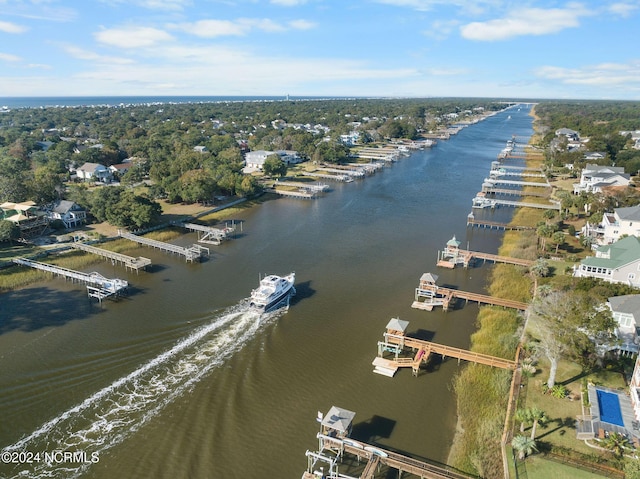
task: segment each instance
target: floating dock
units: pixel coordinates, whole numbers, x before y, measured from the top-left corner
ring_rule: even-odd
[[[201,260],[202,256],[209,256],[209,249],[205,247],[195,244],[188,248],[159,241],[154,240],[133,234],[119,231],[119,236],[144,245],[159,249],[163,251],[184,256],[187,262],[192,262],[196,260]]]
[[[137,272],[141,269],[145,268],[151,264],[151,260],[144,257],[133,257],[107,250],[83,243],[77,242],[69,244],[73,248],[110,259],[115,264],[122,264],[127,269],[135,270]]]
[[[448,310],[452,300],[457,299],[463,299],[467,302],[472,301],[479,303],[515,309],[523,311],[529,307],[527,303],[475,293],[441,287],[436,284],[438,276],[430,273],[424,273],[420,279],[419,287],[415,289],[415,299],[411,307],[417,309],[432,311],[434,307],[442,307],[444,311]]]
[[[311,451],[307,450],[305,454],[308,460],[307,470],[302,474],[302,479],[340,479],[357,479],[354,477],[340,473],[338,469],[343,462],[352,463],[354,461],[344,461],[346,454],[356,456],[358,464],[365,462],[364,467],[358,479],[373,479],[380,466],[385,466],[398,470],[398,478],[404,472],[421,478],[438,479],[468,479],[472,477],[445,467],[425,462],[361,441],[351,438],[352,424],[355,412],[333,406],[325,416],[319,413],[318,420],[321,424],[321,431],[316,436],[319,442],[317,451]]]
[[[87,285],[88,296],[98,299],[100,302],[105,298],[112,296],[118,296],[124,292],[128,286],[128,281],[120,279],[108,279],[96,272],[88,273],[81,272],[46,263],[42,263],[24,258],[15,258],[11,261],[16,264],[52,273],[52,274],[83,283]]]

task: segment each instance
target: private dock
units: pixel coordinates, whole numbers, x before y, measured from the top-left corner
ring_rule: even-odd
[[[230,234],[235,231],[235,227],[214,228],[214,227],[192,223],[180,222],[182,223],[176,223],[177,226],[180,226],[191,231],[196,231],[198,234],[198,242],[208,243],[209,244],[219,245],[224,241],[230,239]]]
[[[100,256],[111,260],[113,264],[122,264],[127,269],[135,270],[137,274],[140,269],[144,269],[151,264],[151,260],[144,257],[133,257],[119,253],[114,252],[79,242],[75,242],[70,244],[72,248],[76,249]]]
[[[473,476],[465,475],[451,469],[421,461],[362,441],[355,440],[350,437],[353,427],[354,412],[334,406],[333,405],[330,410],[324,415],[319,411],[317,419],[321,426],[320,432],[316,436],[319,442],[317,451],[311,451],[307,450],[305,454],[308,460],[307,470],[302,474],[302,479],[336,478],[353,479],[357,478],[339,472],[339,467],[343,462],[349,463],[354,461],[344,461],[346,453],[355,457],[358,464],[365,463],[358,479],[373,479],[380,466],[385,466],[398,470],[398,478],[403,472],[427,479],[469,479]]]
[[[492,203],[492,207],[503,205],[503,206],[522,207],[534,208],[543,209],[551,209],[560,210],[561,206],[559,202],[555,201],[545,204],[520,201],[513,201],[493,198],[487,199],[484,197],[477,196],[474,200],[473,204],[476,204],[476,201],[489,201]]]
[[[378,354],[372,363],[374,367],[373,372],[390,377],[393,377],[399,368],[411,367],[414,377],[418,375],[421,364],[428,362],[430,354],[438,354],[443,357],[452,357],[458,359],[504,369],[516,370],[517,361],[500,358],[463,349],[413,338],[406,336],[406,330],[409,323],[398,318],[392,318],[387,325],[383,341],[378,341]],[[412,349],[411,357],[406,357],[406,349]],[[393,354],[393,359],[384,358],[385,353]],[[400,356],[405,353],[405,357]]]
[[[271,188],[273,189],[266,189],[263,191],[270,193],[276,194],[284,197],[288,197],[302,199],[312,199],[317,198],[317,194],[315,192],[286,190]]]
[[[476,220],[474,214],[470,213],[467,217],[467,227],[471,226],[472,227],[486,228],[502,230],[535,230],[536,228],[531,226],[515,225],[510,224],[491,221],[480,220]]]
[[[482,191],[486,195],[504,195],[523,196],[527,196],[548,198],[551,194],[548,192],[537,192],[525,190],[519,190],[502,188],[498,188],[486,186],[487,187],[483,186]]]
[[[534,182],[515,180],[506,179],[498,178],[485,178],[482,187],[493,187],[496,185],[525,186],[540,187],[549,188],[552,186],[547,182]]]
[[[511,171],[503,167],[498,168],[492,168],[489,173],[491,178],[495,178],[504,176],[519,177],[527,177],[542,178],[546,178],[546,174],[521,170]]]
[[[331,180],[342,182],[347,182],[354,181],[352,177],[346,174],[331,174],[327,173],[309,172],[305,172],[304,175],[307,176],[314,177]]]
[[[356,178],[363,178],[366,174],[361,170],[347,169],[343,169],[331,167],[320,167],[316,169],[319,171],[330,173],[345,174],[351,177]]]
[[[454,235],[452,239],[447,242],[444,250],[438,252],[438,257],[437,266],[452,269],[461,264],[466,268],[476,260],[490,261],[494,263],[498,263],[513,264],[519,266],[530,267],[534,262],[530,260],[510,257],[487,253],[459,249],[460,243]]]
[[[112,296],[118,296],[125,291],[128,286],[128,281],[120,279],[108,279],[96,272],[89,273],[85,273],[73,270],[50,264],[35,261],[24,258],[14,258],[12,262],[19,265],[25,266],[44,271],[75,281],[86,284],[87,291],[89,297],[93,297],[101,301],[106,298]]]
[[[205,247],[195,244],[188,248],[147,238],[130,233],[118,231],[118,235],[126,239],[167,252],[184,256],[187,262],[192,262],[196,260],[201,260],[202,256],[209,256],[209,249]]]
[[[528,306],[527,303],[480,294],[447,288],[438,286],[436,283],[438,276],[430,273],[425,273],[420,277],[419,287],[415,289],[415,299],[411,307],[417,309],[432,311],[434,307],[441,306],[445,312],[448,310],[452,300],[459,299],[463,299],[467,302],[472,301],[479,303],[516,309],[522,311],[526,310]]]
[[[317,183],[301,182],[282,180],[277,180],[274,184],[274,188],[281,186],[297,188],[304,191],[315,192],[319,193],[328,191],[331,187],[325,183]]]

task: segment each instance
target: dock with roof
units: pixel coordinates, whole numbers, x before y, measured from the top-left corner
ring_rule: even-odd
[[[308,460],[307,469],[302,475],[302,479],[308,479],[331,478],[356,479],[356,476],[347,475],[339,472],[339,468],[358,468],[358,479],[373,479],[381,467],[385,466],[390,469],[397,469],[399,478],[405,472],[422,478],[439,479],[467,479],[471,477],[449,468],[421,461],[387,449],[352,438],[353,421],[356,413],[343,408],[334,406],[324,415],[319,411],[317,419],[321,426],[321,430],[316,436],[318,440],[318,451],[307,450],[305,454]],[[347,455],[355,457],[357,462],[347,460]]]
[[[419,285],[415,291],[415,298],[411,308],[432,311],[434,307],[442,307],[444,311],[448,310],[453,300],[458,299],[464,299],[466,302],[473,301],[478,303],[511,308],[523,311],[527,309],[528,304],[523,302],[506,299],[470,292],[452,289],[439,286],[436,283],[438,276],[431,273],[424,273],[420,279]]]
[[[446,244],[445,249],[438,252],[438,257],[437,266],[451,269],[458,265],[462,265],[466,268],[476,260],[489,261],[496,263],[514,264],[519,266],[530,267],[534,262],[530,260],[474,251],[464,250],[460,249],[461,242],[454,236]]]

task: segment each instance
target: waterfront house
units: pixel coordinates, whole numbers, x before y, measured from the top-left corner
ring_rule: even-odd
[[[613,213],[604,213],[601,226],[603,235],[602,242],[606,244],[610,244],[616,241],[622,236],[635,236],[640,237],[640,205],[630,207],[616,208]]]
[[[248,152],[245,155],[246,168],[256,170],[262,170],[264,163],[269,156],[274,155],[278,155],[283,162],[288,165],[300,163],[302,160],[297,151],[291,150],[265,151],[267,150],[258,150],[254,151]]]
[[[580,182],[573,185],[573,190],[574,194],[579,194],[583,192],[592,193],[601,193],[603,188],[614,186],[628,186],[630,182],[630,175],[625,173],[623,167],[604,166],[592,164],[587,164],[581,173]]]
[[[107,182],[111,180],[112,175],[108,168],[101,164],[96,163],[86,162],[81,167],[76,170],[76,174],[79,179],[94,181]]]
[[[578,132],[568,128],[562,128],[557,130],[556,129],[555,135],[559,137],[559,136],[563,136],[570,140],[576,140],[576,141],[580,139],[580,136]]]
[[[80,206],[73,201],[63,200],[59,200],[53,204],[48,214],[50,219],[62,221],[66,228],[68,229],[80,226],[86,221],[86,211]]]
[[[611,283],[622,283],[627,284],[633,287],[640,287],[640,239],[634,236],[629,236],[619,240],[613,244],[601,246],[596,250],[595,256],[588,257],[582,260],[574,269],[574,277],[586,277],[599,278]]]
[[[611,310],[613,318],[618,323],[615,334],[620,343],[614,348],[624,354],[637,354],[640,349],[639,345],[640,341],[638,334],[638,325],[640,322],[640,295],[629,295],[617,296],[608,298],[607,307]]]

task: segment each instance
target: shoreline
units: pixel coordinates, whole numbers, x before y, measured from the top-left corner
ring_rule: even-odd
[[[457,406],[455,430],[454,434],[447,458],[447,465],[458,468],[463,455],[465,455],[465,450],[462,446],[463,442],[468,439],[465,435],[466,431],[463,425],[464,419],[460,413],[459,396],[456,391],[456,398]],[[530,144],[537,138],[536,123],[539,119],[535,113],[535,104],[528,115],[533,116],[533,125],[532,123],[533,132],[528,143]],[[506,245],[506,239],[510,236],[519,236],[523,233],[519,231],[514,231],[510,232],[505,232],[499,249],[503,249]],[[495,276],[491,273],[487,288],[489,290],[497,284]],[[509,224],[518,224],[518,211],[516,211],[513,216]],[[456,387],[456,383],[460,376],[456,375],[452,380],[452,384]],[[477,319],[479,323],[482,316],[482,310],[479,311]],[[482,332],[482,322],[480,326],[474,335]],[[472,340],[471,351],[475,348]],[[501,251],[500,254],[508,254]],[[527,163],[531,160],[524,160]],[[482,471],[473,471],[476,472],[484,472]],[[507,414],[505,409],[504,414]]]

